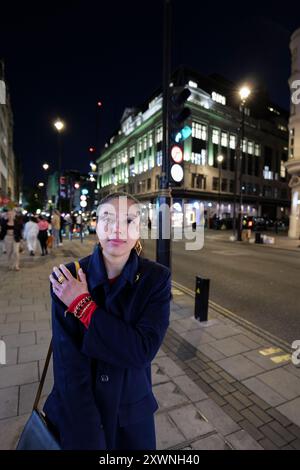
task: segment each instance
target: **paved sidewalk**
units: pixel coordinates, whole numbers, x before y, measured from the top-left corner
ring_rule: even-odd
[[[157,449],[300,449],[300,369],[292,365],[289,352],[269,339],[220,314],[217,310],[210,309],[208,322],[202,324],[193,318],[194,299],[173,285],[173,297],[170,327],[161,348],[152,364],[153,390],[160,407],[156,413]],[[95,239],[81,245],[79,241],[67,242],[47,257],[24,257],[21,263],[21,272],[6,272],[4,256],[0,256],[0,334],[8,349],[8,364],[0,367],[0,449],[14,449],[21,430],[29,415],[51,337],[50,322],[49,275],[54,265],[81,257],[91,252]],[[52,387],[52,373],[47,378],[42,403]]]

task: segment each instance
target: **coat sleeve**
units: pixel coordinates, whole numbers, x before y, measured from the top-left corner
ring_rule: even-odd
[[[106,443],[102,426],[100,414],[95,402],[92,386],[91,359],[84,355],[80,350],[82,338],[81,324],[80,326],[72,315],[63,316],[66,307],[57,297],[53,292],[51,285],[52,307],[53,351],[53,364],[55,388],[59,395],[61,405],[61,415],[59,418],[59,429],[62,448],[65,450],[101,450],[106,449]]]
[[[158,351],[161,345],[169,324],[171,292],[171,273],[169,269],[167,273],[155,286],[155,288],[151,294],[141,316],[135,325],[129,324],[116,316],[109,313],[103,308],[99,307],[94,311],[90,324],[86,332],[83,342],[82,351],[88,356],[100,359],[116,366],[127,368],[133,367],[138,368],[143,368],[151,363]]]

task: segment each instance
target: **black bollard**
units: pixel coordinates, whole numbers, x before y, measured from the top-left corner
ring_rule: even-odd
[[[195,302],[195,310],[194,315],[196,320],[203,321],[208,321],[208,308],[209,292],[209,288],[210,280],[206,279],[196,276]]]

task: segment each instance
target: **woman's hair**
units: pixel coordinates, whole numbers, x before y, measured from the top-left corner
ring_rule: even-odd
[[[114,192],[107,195],[100,200],[96,212],[96,216],[98,220],[98,218],[100,209],[103,204],[113,199],[121,197],[126,197],[135,203],[140,209],[140,204],[139,200],[132,195],[128,193],[120,191],[116,192]]]

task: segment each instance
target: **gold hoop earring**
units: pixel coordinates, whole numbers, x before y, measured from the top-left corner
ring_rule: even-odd
[[[135,245],[135,247],[134,247],[138,256],[140,256],[140,254],[143,248],[141,243],[140,240],[138,240]]]

